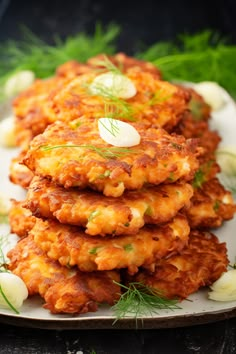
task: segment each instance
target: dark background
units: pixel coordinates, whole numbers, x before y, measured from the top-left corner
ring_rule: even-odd
[[[44,0],[38,1],[16,0],[0,0],[0,41],[12,38],[16,39],[20,38],[19,25],[24,24],[36,34],[50,43],[55,34],[59,34],[63,38],[68,35],[83,31],[93,34],[95,22],[99,21],[105,25],[113,21],[123,27],[118,43],[118,49],[131,54],[139,47],[140,42],[149,45],[160,40],[174,39],[177,34],[185,32],[194,33],[209,28],[217,31],[230,38],[232,42],[236,44],[236,0],[193,1],[189,0],[174,1],[169,0],[155,1],[146,0],[140,1],[119,1],[105,0],[101,1],[83,0],[78,1]],[[147,330],[96,330],[84,331],[74,330],[66,331],[20,328],[0,323],[0,354],[29,354],[33,353],[48,354],[77,354],[81,351],[85,354],[93,353],[100,354],[221,354],[236,354],[236,318],[219,322],[182,328]]]
[[[122,26],[122,32],[119,41],[119,49],[129,53],[136,49],[140,42],[150,45],[154,42],[161,40],[167,40],[175,38],[177,34],[185,32],[193,33],[208,28],[213,29],[228,37],[236,44],[236,0],[163,0],[124,1],[104,0],[79,0],[75,1],[67,0],[42,0],[38,1],[22,0],[0,0],[0,41],[9,38],[20,38],[19,25],[23,23],[35,33],[48,41],[52,40],[53,35],[58,34],[63,38],[69,34],[74,34],[81,31],[85,31],[92,34],[94,29],[94,24],[98,21],[105,25],[113,21]]]

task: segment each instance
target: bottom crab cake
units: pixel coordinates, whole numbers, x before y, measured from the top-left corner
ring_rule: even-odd
[[[134,234],[147,223],[154,224],[158,224],[166,222],[172,219],[182,207],[187,207],[193,194],[193,189],[191,185],[186,183],[183,184],[177,183],[156,186],[135,191],[125,191],[121,197],[116,198],[103,196],[97,192],[88,190],[80,190],[77,188],[72,188],[66,189],[53,183],[49,180],[45,178],[41,178],[36,176],[31,183],[29,188],[25,205],[35,216],[45,218],[55,218],[61,223],[82,226],[86,228],[85,232],[90,235],[97,235],[104,236],[107,234],[117,235],[126,234]]]
[[[129,273],[134,274],[140,266],[152,269],[157,260],[172,253],[180,251],[188,243],[189,227],[186,218],[182,215],[178,215],[171,221],[161,226],[145,226],[136,235],[126,235],[111,237],[87,236],[81,228],[75,226],[65,225],[53,220],[47,220],[37,219],[35,225],[29,233],[34,239],[36,243],[42,250],[46,252],[49,258],[60,261],[58,262],[65,266],[77,266],[81,271],[88,272],[99,270],[110,270],[124,268],[128,268]]]
[[[210,285],[220,277],[222,273],[227,270],[228,262],[226,244],[224,243],[220,243],[217,237],[211,233],[207,232],[202,232],[194,230],[190,233],[188,245],[178,254],[159,260],[156,264],[155,272],[151,273],[145,270],[142,270],[129,280],[139,282],[159,291],[167,298],[174,298],[185,299],[192,293],[196,292],[201,287]]]
[[[16,246],[7,254],[10,261],[9,268],[12,272],[20,277],[25,283],[28,289],[30,295],[40,294],[45,300],[44,308],[48,309],[53,313],[84,313],[98,311],[98,303],[107,303],[112,306],[119,297],[120,291],[119,283],[120,277],[118,271],[100,272],[84,273],[75,268],[63,267],[57,262],[48,258],[47,256],[35,243],[31,235],[20,240]]]

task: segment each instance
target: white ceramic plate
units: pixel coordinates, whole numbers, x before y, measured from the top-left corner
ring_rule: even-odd
[[[232,302],[216,302],[208,299],[208,289],[204,289],[192,295],[186,300],[181,303],[181,308],[173,311],[167,310],[163,310],[152,316],[148,316],[137,321],[128,317],[118,321],[114,324],[114,316],[109,307],[103,306],[95,313],[74,316],[70,315],[53,315],[41,307],[43,302],[39,297],[36,297],[26,300],[18,316],[9,310],[0,309],[0,321],[7,323],[23,326],[42,328],[59,329],[74,329],[85,328],[89,329],[102,328],[135,328],[138,326],[144,328],[162,328],[192,325],[220,320],[225,318],[236,317],[236,301]],[[236,105],[226,92],[224,92],[225,99],[228,103],[219,111],[214,113],[212,119],[212,128],[219,130],[222,137],[221,146],[229,146],[236,145],[235,141],[236,123]],[[16,156],[17,152],[16,149],[8,149],[0,148],[0,166],[1,170],[0,193],[18,200],[24,198],[24,191],[19,187],[11,184],[8,179],[9,164],[12,157]],[[235,235],[236,225],[236,217],[235,219],[224,224],[224,226],[214,231],[221,241],[227,243],[228,255],[231,262],[234,263],[236,255],[236,239]],[[8,233],[7,226],[1,226],[0,233]]]

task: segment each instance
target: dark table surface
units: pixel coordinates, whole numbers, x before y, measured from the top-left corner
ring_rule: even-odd
[[[213,28],[230,37],[236,43],[235,8],[236,0],[212,1],[188,1],[184,0],[178,1],[167,0],[163,2],[147,0],[140,2],[136,1],[114,2],[109,0],[95,1],[90,0],[70,1],[50,0],[32,1],[0,0],[0,41],[10,38],[18,38],[19,34],[18,25],[23,23],[35,33],[46,40],[58,32],[62,37],[82,30],[91,31],[94,27],[94,22],[98,20],[105,24],[114,21],[121,25],[123,29],[119,44],[119,49],[131,53],[135,48],[136,43],[141,40],[148,45],[162,39],[171,39],[177,34],[185,31],[193,32],[207,28]],[[119,353],[126,354],[166,354],[170,353],[183,354],[197,353],[218,354],[236,354],[236,317],[217,322],[178,328],[140,330],[52,330],[22,327],[18,327],[0,322],[0,354],[56,353],[77,354],[114,354]]]
[[[70,330],[66,331],[37,329],[16,327],[4,324],[0,324],[0,354],[29,354],[33,353],[48,354],[135,354],[236,354],[236,318],[219,322],[195,326],[180,328],[165,329],[145,330]]]

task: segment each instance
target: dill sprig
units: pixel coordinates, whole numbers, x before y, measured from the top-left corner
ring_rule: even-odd
[[[103,97],[104,105],[104,111],[105,117],[110,118],[125,119],[131,121],[135,121],[135,110],[133,106],[128,102],[122,98],[118,97],[109,90],[102,85],[98,84],[96,84],[96,93],[94,93],[89,89],[89,85],[86,89],[87,93],[92,96],[97,96],[98,95]]]
[[[99,58],[93,60],[93,61],[92,65],[96,67],[100,68],[104,70],[104,69],[114,74],[120,75],[124,75],[123,74],[120,67],[119,69],[114,63],[113,65],[112,61],[107,57],[104,53],[103,58],[99,59]]]
[[[107,123],[108,124],[104,124],[104,123],[100,118],[100,123],[112,136],[116,137],[120,130],[118,126],[117,125],[117,120],[110,118],[108,118]],[[108,117],[107,115],[106,117]]]
[[[136,55],[141,59],[153,62],[160,70],[163,74],[164,79],[169,80],[197,82],[206,81],[214,81],[225,88],[232,96],[236,97],[236,76],[231,74],[235,66],[236,50],[236,46],[228,44],[226,39],[221,37],[220,34],[210,30],[206,30],[195,34],[185,34],[178,36],[176,41],[162,42],[154,43],[151,47]]]
[[[90,36],[82,32],[73,36],[69,36],[64,40],[58,37],[55,37],[51,46],[31,32],[28,28],[22,27],[22,40],[9,40],[1,44],[0,45],[0,91],[7,79],[16,72],[22,70],[32,70],[37,78],[46,78],[52,76],[58,66],[69,60],[77,60],[80,62],[84,62],[89,58],[101,53],[112,54],[116,51],[114,42],[120,31],[119,26],[111,24],[104,28],[98,23],[95,28],[94,34]],[[0,92],[2,97],[4,92]]]
[[[166,298],[163,293],[139,282],[132,282],[127,286],[113,281],[118,285],[125,290],[124,291],[116,303],[112,308],[114,312],[116,318],[114,323],[119,320],[124,318],[126,316],[130,316],[136,320],[140,317],[147,316],[147,315],[151,316],[155,314],[159,314],[159,310],[165,309],[170,310],[180,309],[180,307],[176,304],[180,301],[176,300],[171,300]]]
[[[56,145],[54,146],[46,145],[38,147],[44,151],[47,151],[55,149],[64,148],[81,148],[91,150],[95,152],[100,156],[105,159],[112,159],[124,156],[125,155],[131,153],[136,153],[136,151],[128,148],[122,147],[99,147],[92,145],[82,145],[70,144],[68,145],[65,144],[61,145]]]

